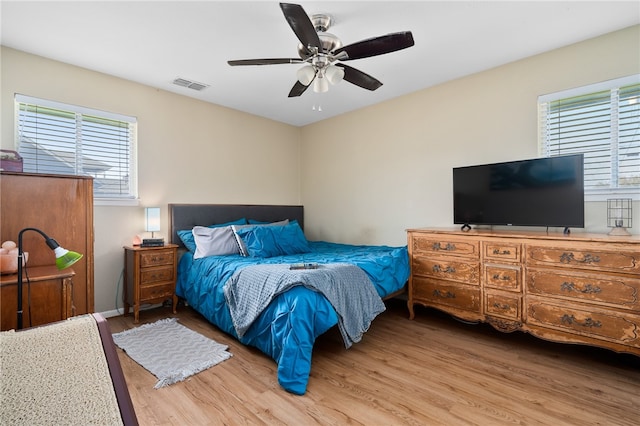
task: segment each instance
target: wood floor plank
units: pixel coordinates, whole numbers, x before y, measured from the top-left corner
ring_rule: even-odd
[[[209,323],[188,307],[179,307],[177,316],[168,308],[159,308],[140,312],[141,324],[168,317],[176,316],[182,324],[229,347],[233,357],[180,383],[157,390],[153,388],[157,380],[122,351],[118,351],[140,425],[217,425],[221,424],[280,425],[507,425],[637,425],[640,418],[640,357],[595,348],[552,343],[518,332],[508,334],[500,333],[486,324],[475,325],[465,324],[435,310],[417,307],[415,320],[409,320],[404,300],[387,301],[388,309],[376,319],[362,341],[346,351],[338,329],[331,329],[317,340],[313,353],[312,370],[307,393],[301,397],[288,393],[278,386],[275,362],[255,349],[244,346]],[[112,333],[133,327],[133,317],[109,318]]]

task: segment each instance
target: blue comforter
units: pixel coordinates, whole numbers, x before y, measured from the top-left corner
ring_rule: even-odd
[[[406,247],[371,246],[360,246],[323,242],[310,242],[311,253],[265,258],[242,257],[238,255],[214,256],[193,260],[193,253],[185,253],[179,262],[176,292],[212,323],[244,344],[256,347],[274,359],[278,366],[278,381],[284,389],[295,394],[305,394],[310,371],[313,345],[316,338],[338,323],[338,318],[335,310],[326,298],[319,293],[302,286],[297,286],[277,296],[240,339],[236,333],[224,293],[224,285],[236,271],[249,265],[283,263],[287,264],[300,263],[349,263],[358,266],[366,272],[380,296],[384,297],[403,288],[409,276],[408,252]]]

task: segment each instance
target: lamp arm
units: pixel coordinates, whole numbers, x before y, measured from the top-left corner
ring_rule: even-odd
[[[45,239],[48,246],[53,250],[60,246],[57,242],[48,236],[42,231],[36,228],[23,228],[18,235],[18,259],[17,282],[17,295],[18,299],[17,310],[17,329],[23,329],[23,323],[22,283],[23,265],[23,260],[24,256],[22,238],[24,232],[29,231],[34,231],[40,234]]]

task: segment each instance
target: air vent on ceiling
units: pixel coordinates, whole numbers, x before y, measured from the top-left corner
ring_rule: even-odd
[[[173,80],[173,84],[175,84],[182,87],[186,87],[195,90],[200,91],[210,86],[208,85],[192,81],[190,80],[178,77],[179,78],[177,78]]]

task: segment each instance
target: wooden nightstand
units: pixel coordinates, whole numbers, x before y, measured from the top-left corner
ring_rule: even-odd
[[[124,304],[124,314],[128,315],[130,306],[133,305],[135,323],[139,322],[139,310],[142,303],[162,303],[171,296],[173,304],[173,312],[176,313],[177,303],[177,297],[175,293],[175,287],[177,272],[177,244],[167,244],[161,247],[125,246],[125,262],[123,296]]]

